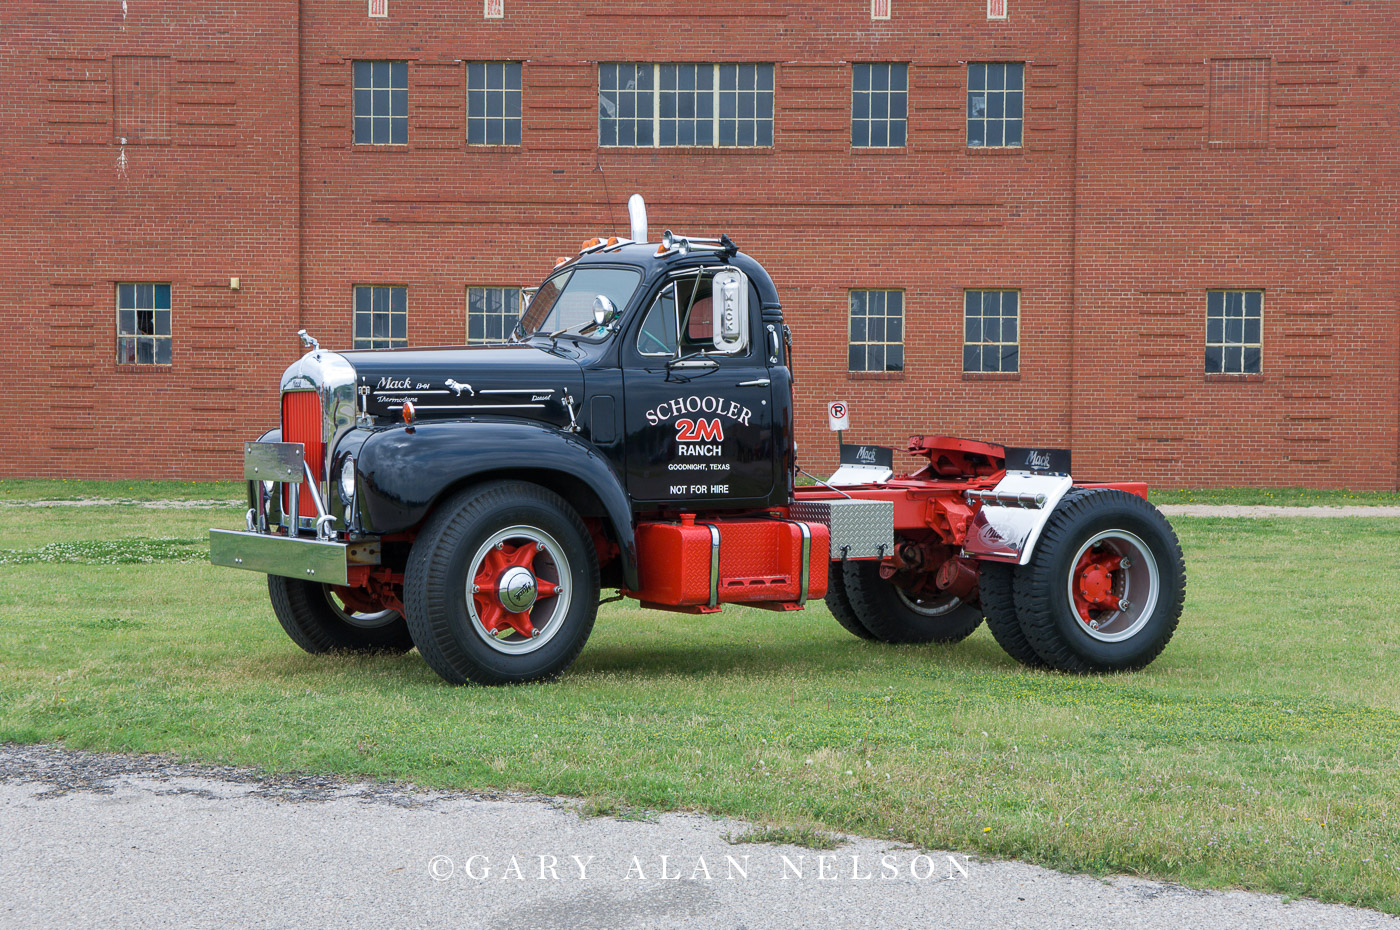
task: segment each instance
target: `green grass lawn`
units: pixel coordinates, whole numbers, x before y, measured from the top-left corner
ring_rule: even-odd
[[[1208,887],[1236,886],[1400,910],[1400,519],[1176,520],[1188,558],[1188,600],[1180,631],[1161,658],[1143,672],[1102,679],[1026,671],[1002,654],[984,628],[956,647],[891,647],[861,642],[840,629],[819,603],[796,615],[731,609],[710,617],[662,614],[609,604],[574,670],[557,684],[497,689],[447,687],[417,657],[315,658],[300,652],[275,625],[261,576],[203,565],[204,528],[241,524],[238,507],[179,510],[115,507],[0,509],[0,741],[55,741],[80,748],[169,753],[192,759],[408,780],[431,786],[490,787],[587,797],[594,812],[686,808],[751,818],[781,837],[846,831],[1078,870],[1152,875]]]

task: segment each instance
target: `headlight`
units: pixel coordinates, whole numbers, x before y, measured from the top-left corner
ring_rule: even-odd
[[[340,472],[339,481],[342,500],[348,505],[353,499],[356,483],[355,463],[352,456],[347,456],[344,460]]]
[[[263,488],[265,493],[269,498],[273,495],[276,482],[268,480],[262,482]]]

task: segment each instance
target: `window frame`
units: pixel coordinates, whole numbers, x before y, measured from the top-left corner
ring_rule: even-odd
[[[877,376],[894,377],[902,376],[907,370],[907,360],[905,355],[907,324],[907,291],[902,288],[874,287],[852,287],[847,290],[846,371],[848,376],[863,377]],[[880,318],[883,324],[882,338],[878,341],[869,339],[869,299],[871,294],[881,294],[885,303]],[[891,294],[899,294],[899,341],[891,341],[888,337],[889,322],[888,301]],[[865,337],[859,340],[855,338],[856,294],[862,294],[867,312],[862,317],[865,321]],[[882,348],[883,366],[877,369],[869,368],[870,346],[878,346]],[[864,368],[851,368],[851,351],[858,346],[863,348]],[[898,368],[889,368],[889,349],[893,346],[898,346],[899,352]]]
[[[1016,377],[1021,374],[1020,357],[1024,301],[1022,290],[1018,288],[971,287],[963,289],[962,324],[962,373],[966,376]],[[986,340],[984,327],[987,294],[998,294],[997,318],[999,329],[1007,318],[1005,304],[1007,295],[1015,295],[1014,341],[1009,342],[1004,339],[1004,329],[995,341]],[[978,295],[978,315],[980,339],[974,342],[968,340],[969,302],[973,294]],[[997,347],[997,368],[989,369],[985,367],[986,347]],[[968,368],[968,350],[974,347],[978,348],[980,368]],[[1009,347],[1014,348],[1015,368],[1005,368],[1005,350]]]
[[[114,281],[114,352],[117,366],[136,368],[169,368],[173,366],[173,283],[168,281]],[[152,314],[150,334],[139,332],[139,314],[146,311]],[[140,289],[144,287],[153,288],[151,308],[140,308]],[[139,361],[139,343],[144,340],[151,340],[151,361]],[[122,314],[129,310],[133,315],[133,329],[128,333],[123,331]],[[132,288],[132,306],[123,308],[123,288]],[[123,342],[128,340],[132,343],[132,358],[123,358]],[[162,312],[166,314],[166,333],[159,333],[159,318],[155,315]],[[164,289],[166,307],[160,308],[160,288]],[[166,350],[166,361],[160,361],[160,347],[163,343]]]
[[[851,62],[851,83],[850,144],[853,149],[883,151],[904,149],[908,147],[909,113],[909,62],[881,61]],[[887,68],[885,93],[886,117],[877,120],[872,114],[872,106],[877,92],[873,85],[874,74],[873,69],[867,79],[867,88],[863,91],[857,87],[857,70],[863,68],[872,69],[878,67]],[[878,123],[885,123],[887,145],[877,145],[869,141],[873,136],[873,128]],[[889,115],[895,93],[902,93],[904,116],[896,118]],[[903,126],[903,140],[898,144],[888,143],[891,129],[896,121]],[[857,117],[857,94],[865,93],[868,97],[866,117]],[[892,87],[895,67],[902,69],[903,89],[897,92]],[[857,142],[857,122],[865,123],[867,141],[863,143]]]
[[[1203,374],[1208,378],[1237,379],[1263,376],[1263,314],[1266,288],[1211,288],[1206,290],[1206,306],[1203,347]],[[1229,297],[1233,294],[1241,295],[1240,341],[1228,340],[1229,316]],[[1219,320],[1221,340],[1216,342],[1211,342],[1212,296],[1221,295]],[[1257,320],[1258,340],[1253,342],[1248,341],[1250,317],[1249,300],[1250,295],[1258,295]],[[1240,371],[1229,370],[1226,365],[1229,349],[1240,349]],[[1216,371],[1210,370],[1210,352],[1212,348],[1220,349],[1220,368]],[[1256,352],[1256,368],[1250,371],[1246,362],[1247,352],[1252,349]]]
[[[731,150],[773,150],[776,144],[776,63],[751,61],[727,62],[664,61],[654,62],[600,61],[597,65],[598,110],[597,117],[597,143],[599,148]],[[683,123],[700,124],[696,118],[680,117],[680,94],[700,94],[699,89],[681,89],[678,70],[676,88],[663,90],[663,68],[708,68],[713,69],[710,81],[710,143],[663,143],[663,122],[675,122],[677,140]],[[616,97],[619,114],[611,117],[604,115],[604,68],[631,68],[635,76],[650,71],[650,86],[629,92],[633,98],[633,116],[622,118],[621,79],[610,92]],[[633,125],[632,142],[606,141],[605,120],[615,123],[613,140],[621,139],[620,127],[625,121]],[[662,93],[677,94],[676,115],[663,117]],[[754,85],[750,90],[737,87],[742,68],[753,68]],[[638,100],[648,98],[649,124],[636,114]],[[742,115],[744,101],[741,96],[747,93],[753,94],[753,113],[747,117]],[[724,116],[725,94],[734,94],[734,116]],[[638,142],[636,127],[650,125],[649,142]],[[751,124],[754,141],[746,144],[741,141],[745,124]],[[726,69],[734,69],[735,88],[725,90]],[[724,143],[726,123],[734,123],[734,143]],[[767,116],[763,116],[762,97],[768,95]],[[763,124],[767,124],[767,141],[761,142]]]
[[[474,60],[465,62],[466,70],[466,144],[473,147],[504,147],[517,148],[523,145],[523,62],[507,60]],[[484,116],[472,116],[473,93],[483,93]],[[492,66],[500,66],[502,70],[502,88],[490,88]],[[502,142],[490,142],[490,129],[492,121],[500,121]],[[501,115],[495,117],[490,114],[492,94],[501,94]],[[473,88],[473,68],[483,67],[484,87]],[[473,124],[479,122],[482,127],[482,141],[472,141]],[[515,99],[515,115],[509,115],[512,94]],[[509,130],[513,124],[516,137],[511,142]],[[512,74],[515,80],[515,87],[509,86]]]
[[[1026,81],[1027,61],[969,61],[965,71],[966,93],[965,124],[965,145],[970,150],[1024,150],[1026,143]],[[983,77],[983,86],[980,90],[986,101],[982,115],[974,118],[972,111],[973,85],[974,69],[996,66],[1003,68],[1002,87],[994,90],[987,86],[990,82],[986,71]],[[1019,117],[1006,116],[1006,98],[1011,91],[1005,87],[1005,68],[1013,65],[1019,67],[1020,85],[1015,92],[1019,94]],[[987,115],[990,109],[990,93],[1001,93],[1002,115],[994,119]],[[988,144],[987,125],[993,122],[1000,123],[1002,141],[996,144]],[[1006,142],[1006,126],[1013,120],[1019,128],[1018,141],[1012,144]],[[980,141],[974,142],[973,129],[974,122],[981,124]]]
[[[357,147],[363,146],[379,148],[406,147],[408,143],[408,61],[404,59],[352,59],[351,64],[351,116],[352,144]],[[375,65],[389,65],[389,85],[381,89],[375,82]],[[389,136],[388,141],[374,141],[374,129],[377,120],[387,120]],[[389,93],[389,113],[382,115],[375,112],[376,93]],[[366,91],[369,95],[370,111],[366,114],[361,115],[358,103],[360,91]],[[361,65],[368,65],[370,84],[362,87],[358,80]],[[394,111],[395,94],[401,90],[403,97],[403,114],[396,115]],[[402,66],[403,84],[402,89],[394,87],[394,76],[395,66]],[[359,137],[359,127],[361,119],[367,121],[369,128],[369,139],[362,141]],[[401,121],[403,139],[394,141],[395,121]]]
[[[407,298],[408,284],[353,284],[352,289],[352,315],[351,342],[353,350],[364,350],[404,348],[408,347],[407,318]],[[373,332],[373,293],[376,289],[389,292],[390,307],[385,311],[389,316],[389,335],[385,337],[376,337]],[[358,318],[361,312],[358,306],[358,292],[362,289],[369,290],[371,306],[366,312],[370,317],[368,337],[364,337],[368,344],[361,345],[361,338],[356,333]],[[403,319],[403,337],[393,336],[393,323],[395,312],[392,306],[393,294],[394,290],[403,290],[403,310],[399,312]],[[385,344],[375,344],[381,341]]]
[[[497,345],[509,342],[515,323],[518,323],[521,316],[520,307],[521,290],[520,286],[502,285],[482,285],[467,285],[464,292],[465,302],[465,318],[464,345]],[[485,335],[475,340],[471,335],[471,294],[473,290],[488,291],[501,291],[507,303],[513,298],[515,305],[515,315],[513,321],[507,313],[502,315],[502,335],[498,341]],[[489,314],[483,314],[483,333],[486,332],[485,320],[489,318]]]

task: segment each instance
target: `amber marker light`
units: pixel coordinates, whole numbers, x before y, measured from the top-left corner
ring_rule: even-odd
[[[410,402],[405,402],[402,406],[401,412],[403,421],[407,424],[412,424],[416,418],[416,412],[414,407]]]

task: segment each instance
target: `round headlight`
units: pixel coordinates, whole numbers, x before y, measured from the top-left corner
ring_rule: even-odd
[[[355,463],[352,456],[347,456],[344,460],[341,468],[339,478],[340,492],[343,500],[348,504],[354,497],[356,481]]]

